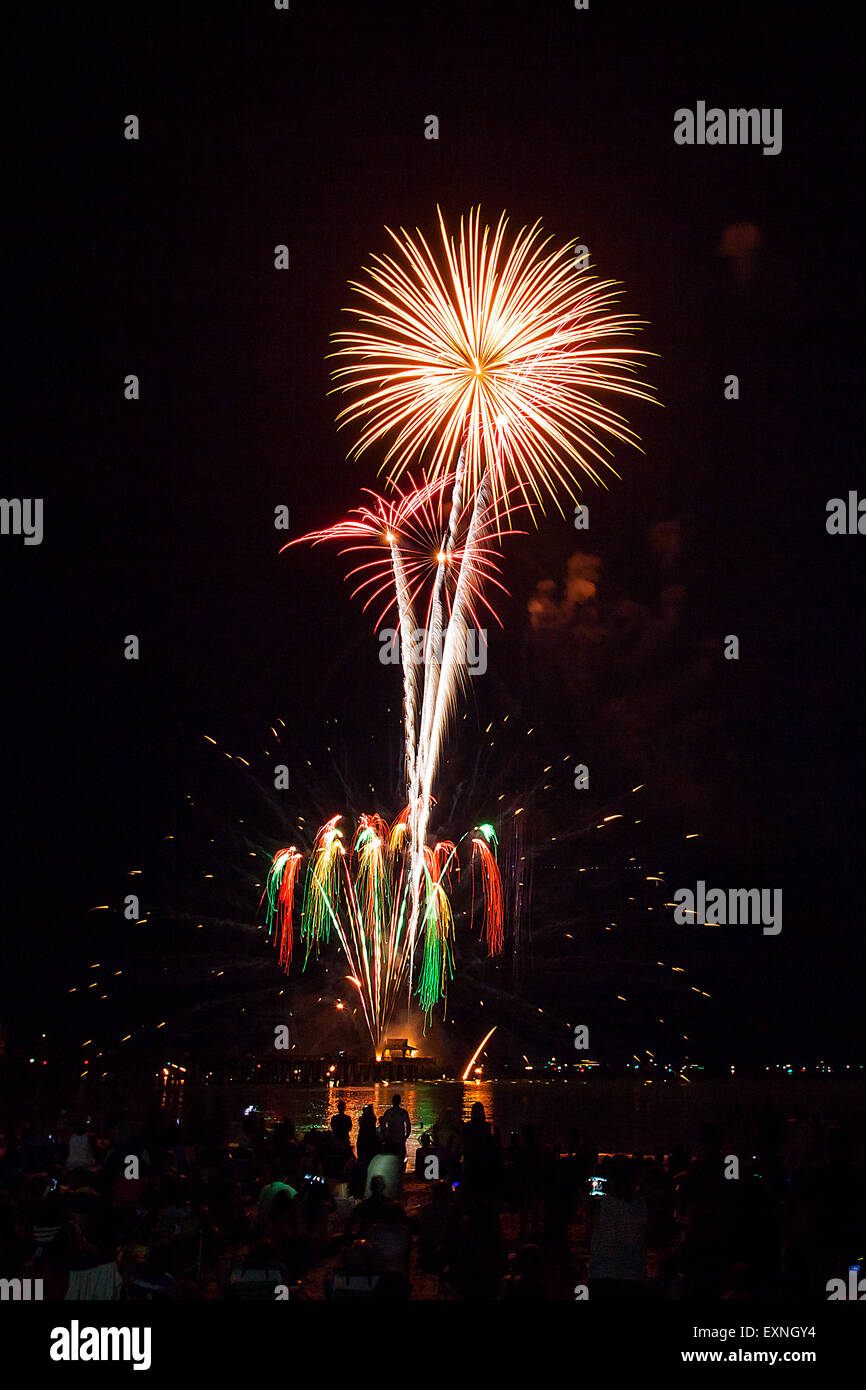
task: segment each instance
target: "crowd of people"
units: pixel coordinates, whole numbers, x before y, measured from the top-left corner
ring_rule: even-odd
[[[19,1297],[26,1278],[44,1299],[151,1300],[298,1298],[619,1299],[826,1299],[828,1283],[862,1264],[866,1239],[866,1117],[855,1118],[846,1129],[826,1128],[816,1115],[781,1115],[768,1103],[754,1121],[754,1140],[746,1154],[732,1154],[720,1126],[706,1125],[695,1153],[672,1141],[654,1154],[604,1155],[576,1128],[553,1137],[530,1124],[502,1139],[476,1102],[468,1119],[448,1108],[420,1135],[407,1173],[407,1148],[414,1125],[398,1094],[378,1117],[370,1103],[354,1118],[340,1099],[327,1127],[299,1134],[287,1115],[270,1128],[255,1110],[233,1125],[217,1114],[182,1124],[159,1107],[141,1124],[121,1110],[102,1123],[70,1122],[63,1112],[50,1132],[34,1122],[7,1125],[0,1147],[0,1280],[6,1297]]]

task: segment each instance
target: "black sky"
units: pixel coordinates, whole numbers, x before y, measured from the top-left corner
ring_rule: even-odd
[[[9,429],[1,495],[45,498],[45,540],[38,548],[0,537],[5,657],[3,1011],[23,1029],[99,943],[88,907],[119,896],[127,867],[153,854],[181,802],[205,731],[241,752],[281,713],[301,748],[320,749],[326,716],[357,732],[353,777],[393,785],[395,690],[332,551],[279,555],[272,508],[289,504],[294,535],[342,515],[374,481],[376,461],[347,463],[325,358],[353,277],[384,242],[383,225],[433,228],[437,203],[452,223],[473,204],[587,243],[602,274],[625,283],[628,308],[649,322],[643,341],[664,408],[632,411],[646,453],[620,450],[610,492],[587,491],[593,523],[585,543],[553,512],[505,558],[511,598],[477,717],[531,705],[555,679],[551,669],[526,667],[527,604],[540,580],[561,579],[578,542],[602,556],[606,592],[654,609],[661,583],[646,538],[653,522],[679,520],[682,545],[674,578],[688,593],[678,642],[659,651],[654,680],[715,647],[719,669],[702,690],[722,721],[690,750],[692,779],[706,778],[707,877],[785,887],[787,929],[775,948],[719,969],[730,1004],[718,1027],[817,1054],[857,1043],[861,1007],[864,537],[826,535],[826,500],[866,485],[862,459],[862,125],[857,114],[856,46],[842,7],[591,3],[366,4],[295,0],[286,14],[262,1],[230,7],[184,5],[178,15],[133,5],[18,20],[11,42],[11,309],[6,337]],[[673,111],[696,103],[784,109],[783,151],[676,146]],[[739,288],[718,248],[726,226],[751,221],[763,238],[748,284]],[[554,752],[582,712],[560,704],[543,735]],[[661,709],[649,734],[663,748],[683,711]],[[724,634],[741,636],[740,663],[721,659]],[[141,636],[141,661],[121,659],[125,634]],[[123,400],[123,377],[141,376],[141,401]],[[738,373],[742,399],[723,400],[723,378]],[[140,116],[140,141],[122,139],[126,114]],[[290,246],[290,270],[273,269],[275,244]],[[472,745],[479,728],[474,711],[457,736]],[[440,140],[424,140],[427,114],[439,116]]]

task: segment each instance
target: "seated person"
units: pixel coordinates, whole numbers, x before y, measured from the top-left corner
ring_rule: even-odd
[[[351,1217],[346,1230],[347,1239],[351,1240],[356,1234],[363,1239],[374,1226],[380,1225],[405,1223],[407,1219],[402,1207],[388,1196],[384,1180],[381,1176],[373,1175],[370,1184],[370,1196],[357,1206]]]

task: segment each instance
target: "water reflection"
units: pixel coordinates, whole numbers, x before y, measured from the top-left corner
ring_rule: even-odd
[[[565,1141],[572,1129],[582,1129],[603,1148],[630,1147],[645,1143],[650,1120],[643,1094],[620,1096],[612,1108],[610,1095],[595,1085],[592,1099],[586,1092],[586,1083],[564,1085],[539,1081],[457,1083],[442,1081],[311,1088],[245,1085],[187,1091],[186,1100],[190,1112],[209,1109],[209,1099],[231,1118],[234,1130],[239,1129],[245,1108],[254,1104],[270,1127],[285,1114],[292,1119],[299,1133],[328,1127],[340,1099],[353,1121],[351,1136],[354,1145],[358,1120],[364,1105],[372,1102],[377,1119],[389,1108],[396,1094],[412,1120],[412,1132],[407,1144],[408,1157],[413,1158],[422,1132],[430,1129],[444,1110],[451,1108],[457,1121],[469,1121],[472,1105],[481,1101],[487,1119],[498,1132],[503,1143],[507,1143],[510,1133],[530,1123],[542,1129],[546,1138]]]
[[[299,1132],[328,1126],[339,1100],[344,1100],[353,1122],[352,1141],[356,1139],[358,1119],[365,1104],[372,1103],[378,1119],[399,1093],[413,1123],[407,1151],[413,1158],[421,1133],[432,1126],[445,1108],[453,1109],[456,1119],[468,1120],[472,1104],[481,1100],[488,1119],[507,1145],[510,1133],[529,1123],[541,1129],[545,1140],[564,1144],[575,1129],[602,1152],[650,1152],[661,1147],[668,1153],[676,1143],[698,1144],[702,1127],[709,1120],[722,1123],[726,1143],[746,1145],[754,1138],[761,1110],[768,1098],[784,1117],[794,1104],[821,1114],[825,1123],[836,1124],[866,1108],[866,1088],[861,1081],[847,1084],[805,1079],[792,1083],[771,1079],[710,1080],[693,1086],[682,1083],[648,1084],[636,1078],[591,1078],[566,1082],[531,1080],[467,1083],[447,1081],[305,1088],[284,1085],[168,1086],[165,1109],[176,1116],[178,1101],[193,1133],[202,1117],[214,1114],[237,1135],[246,1109],[255,1105],[270,1127],[284,1114],[292,1118]]]
[[[254,1100],[269,1126],[285,1114],[290,1115],[300,1133],[310,1128],[327,1128],[340,1100],[346,1102],[346,1110],[353,1120],[352,1141],[357,1134],[357,1121],[365,1104],[372,1103],[377,1119],[391,1106],[396,1094],[412,1120],[412,1132],[407,1144],[408,1157],[412,1158],[418,1146],[421,1133],[431,1128],[444,1109],[451,1107],[457,1119],[468,1120],[472,1104],[479,1099],[484,1104],[488,1120],[497,1123],[492,1113],[494,1102],[494,1084],[469,1085],[459,1082],[378,1084],[367,1087],[346,1086],[303,1090],[263,1087],[261,1100]]]

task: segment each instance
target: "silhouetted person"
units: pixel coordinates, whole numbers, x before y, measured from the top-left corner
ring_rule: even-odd
[[[69,1141],[68,1154],[66,1161],[66,1167],[68,1172],[92,1170],[95,1165],[95,1156],[93,1150],[92,1141],[85,1124],[79,1123],[75,1127]]]
[[[452,1180],[459,1174],[462,1145],[461,1131],[455,1120],[453,1108],[448,1107],[442,1111],[433,1127],[432,1134],[435,1154],[439,1161],[439,1172],[442,1179]]]
[[[380,1122],[386,1151],[394,1154],[405,1161],[406,1153],[406,1142],[411,1132],[411,1121],[408,1113],[401,1105],[401,1094],[395,1094],[390,1108],[384,1114]]]
[[[437,1176],[436,1167],[427,1164],[428,1158],[435,1158],[431,1136],[426,1132],[421,1135],[419,1145],[415,1155],[414,1168],[415,1176],[426,1179],[432,1176]]]
[[[296,1141],[294,1121],[289,1117],[284,1115],[274,1128],[271,1141],[274,1159],[278,1161],[284,1158]]]
[[[484,1204],[474,1207],[468,1212],[465,1223],[453,1245],[443,1276],[460,1296],[468,1300],[489,1300],[495,1298],[504,1269],[504,1257],[499,1232],[497,1211],[492,1207]]]
[[[418,1258],[420,1268],[427,1270],[441,1270],[447,1260],[449,1248],[453,1247],[455,1233],[459,1227],[459,1214],[454,1205],[454,1196],[449,1181],[431,1182],[431,1201],[421,1209],[419,1220]]]
[[[373,1104],[366,1104],[358,1121],[357,1152],[358,1161],[366,1167],[370,1160],[379,1150],[379,1144],[376,1119]]]
[[[380,1224],[402,1224],[405,1220],[405,1214],[399,1204],[387,1197],[384,1178],[375,1175],[371,1180],[371,1195],[359,1204],[353,1213],[347,1228],[347,1238],[352,1239],[356,1233],[363,1239],[371,1228]]]
[[[631,1299],[643,1297],[647,1291],[647,1254],[646,1250],[647,1214],[646,1202],[637,1197],[634,1166],[627,1160],[618,1159],[612,1166],[608,1179],[608,1192],[602,1197],[590,1200],[590,1212],[593,1227],[590,1246],[589,1281],[590,1298]]]
[[[330,1126],[336,1144],[341,1148],[347,1149],[351,1148],[350,1135],[352,1127],[352,1118],[346,1114],[346,1101],[339,1100],[337,1108],[337,1114],[331,1117]]]

